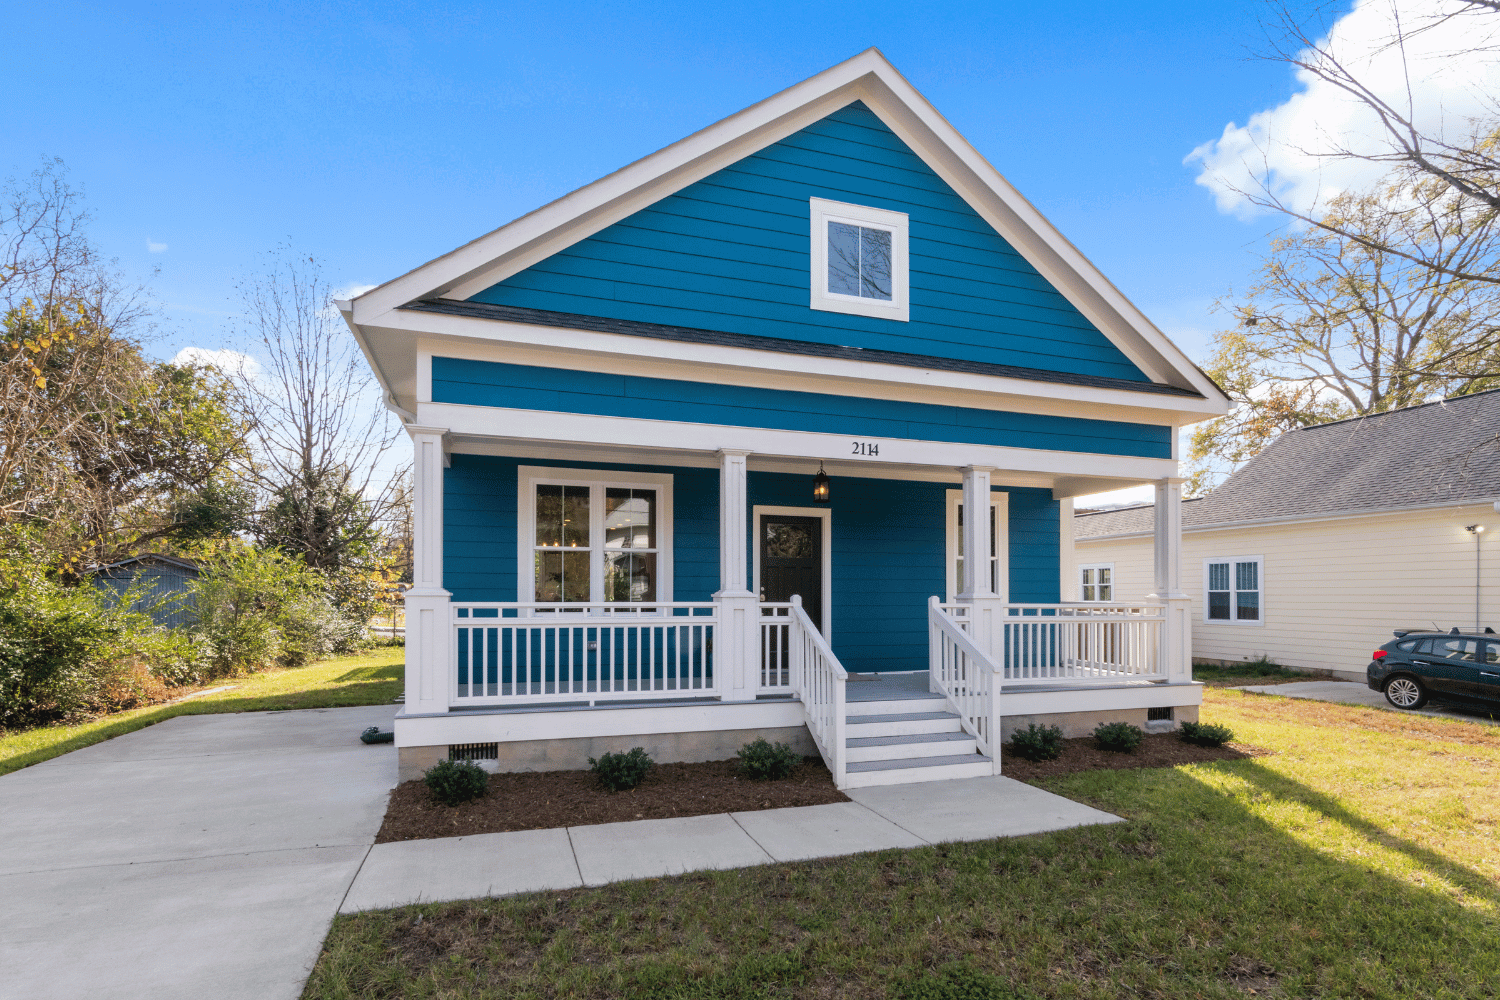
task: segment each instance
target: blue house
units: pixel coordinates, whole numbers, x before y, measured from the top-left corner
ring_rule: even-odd
[[[1115,718],[1167,727],[1196,716],[1201,690],[1190,681],[1189,606],[1181,587],[1177,428],[1227,411],[1227,398],[872,49],[339,306],[415,445],[415,584],[407,593],[406,700],[395,727],[403,781],[448,756],[480,757],[505,770],[575,768],[600,752],[645,745],[659,760],[720,760],[759,735],[822,754],[841,787],[999,773],[1001,743],[1018,723],[1058,723],[1072,736]],[[1156,590],[1143,604],[1063,603],[1060,582],[1070,577],[1072,496],[1148,483],[1156,484]]]

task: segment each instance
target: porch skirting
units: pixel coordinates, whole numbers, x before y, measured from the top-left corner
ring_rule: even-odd
[[[733,758],[740,747],[758,738],[786,743],[805,756],[819,754],[804,721],[801,702],[782,698],[744,703],[701,702],[688,704],[598,706],[459,711],[429,716],[398,716],[395,722],[400,781],[416,780],[439,760],[446,759],[451,745],[497,743],[496,759],[478,761],[492,771],[513,772],[588,769],[588,758],[641,746],[659,762],[698,762]]]

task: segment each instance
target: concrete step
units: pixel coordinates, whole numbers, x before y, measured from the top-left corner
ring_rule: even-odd
[[[976,740],[962,731],[908,735],[846,739],[846,761],[858,762],[907,758],[961,755],[976,753],[977,747]]]
[[[857,738],[911,735],[961,731],[960,719],[956,714],[945,712],[920,712],[862,716],[846,719],[846,739]]]
[[[941,712],[947,710],[947,701],[942,695],[936,695],[929,697],[910,698],[873,701],[846,701],[846,717],[852,719],[858,716],[892,714],[905,714],[921,712]]]
[[[975,754],[850,763],[847,767],[846,787],[863,787],[987,776],[994,772],[991,758]]]

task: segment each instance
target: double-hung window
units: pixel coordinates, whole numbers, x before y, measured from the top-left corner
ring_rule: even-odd
[[[1093,564],[1079,566],[1079,601],[1091,603],[1108,603],[1113,601],[1113,564]]]
[[[810,200],[811,234],[810,306],[814,309],[905,321],[909,319],[908,216],[904,213],[814,198]]]
[[[1208,558],[1204,564],[1205,586],[1205,622],[1212,623],[1261,624],[1263,617],[1263,558],[1258,556]]]
[[[990,528],[990,546],[985,568],[991,592],[1003,599],[1008,598],[1008,494],[1004,492],[992,492],[989,512]],[[947,533],[948,593],[950,602],[964,590],[964,532],[966,517],[961,490],[949,490],[948,495]]]
[[[522,600],[556,604],[645,603],[670,600],[671,476],[647,475],[521,467],[519,478],[518,548],[520,552],[518,590]]]

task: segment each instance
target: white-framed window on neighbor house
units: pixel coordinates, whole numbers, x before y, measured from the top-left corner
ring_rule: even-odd
[[[1114,565],[1111,563],[1079,565],[1078,569],[1079,577],[1079,601],[1087,603],[1112,603],[1114,599]]]
[[[992,491],[990,507],[990,549],[987,569],[991,590],[1003,600],[1008,600],[1008,493]],[[947,598],[950,603],[962,592],[964,559],[963,550],[964,526],[966,518],[961,490],[948,490],[947,495]]]
[[[638,604],[671,600],[672,477],[667,475],[560,469],[521,466],[518,477],[518,595],[522,602],[573,604],[605,603]]]
[[[814,198],[810,200],[811,246],[810,303],[812,309],[905,321],[909,318],[908,216],[904,213]]]
[[[1213,557],[1204,561],[1205,622],[1259,625],[1263,623],[1263,557],[1259,556]]]

